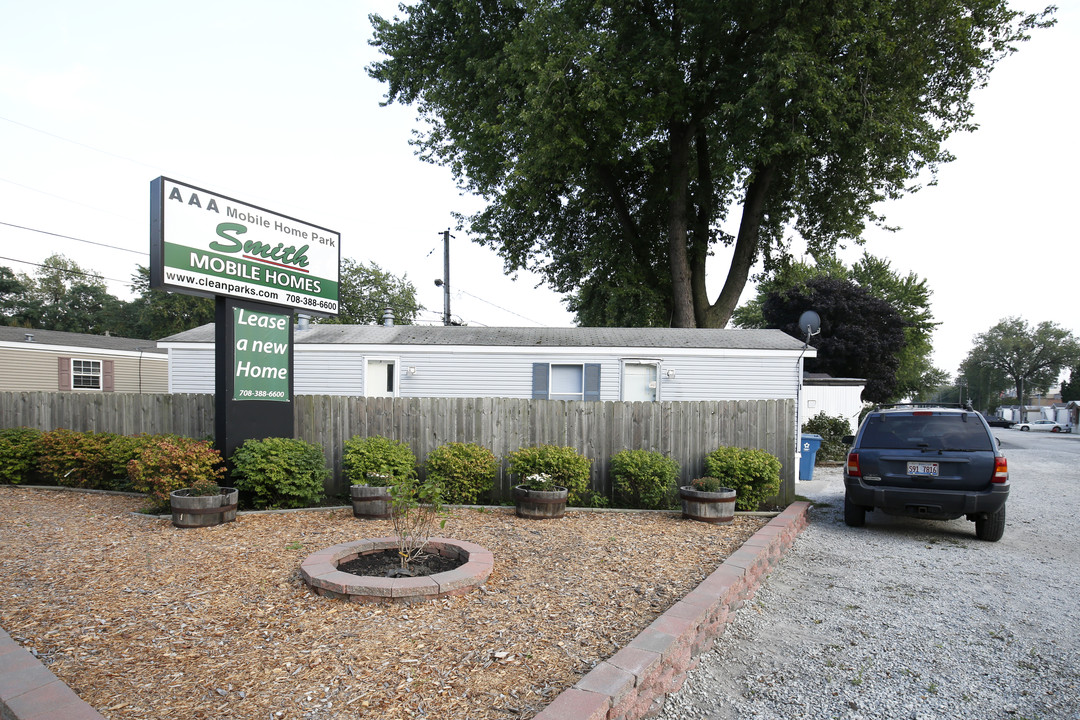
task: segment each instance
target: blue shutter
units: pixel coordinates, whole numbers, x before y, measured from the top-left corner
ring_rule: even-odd
[[[584,369],[584,401],[600,401],[600,376],[601,364],[585,364]]]
[[[549,364],[545,363],[534,363],[532,377],[532,399],[548,399],[549,395]]]

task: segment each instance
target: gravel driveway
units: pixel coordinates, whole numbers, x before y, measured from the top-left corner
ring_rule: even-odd
[[[929,720],[937,718],[1075,720],[1080,717],[1080,531],[1076,508],[1080,475],[1076,453],[1013,449],[1006,447],[1012,485],[1005,536],[998,544],[976,540],[973,523],[960,519],[945,523],[891,517],[869,512],[865,529],[846,528],[842,520],[843,484],[839,468],[816,468],[813,482],[799,483],[797,493],[829,506],[814,509],[810,525],[750,603],[743,607],[714,650],[704,656],[682,690],[667,699],[662,720],[774,718],[865,718]]]

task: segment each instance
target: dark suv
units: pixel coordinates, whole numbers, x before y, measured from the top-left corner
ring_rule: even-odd
[[[876,509],[891,514],[949,521],[964,516],[974,521],[977,538],[995,542],[1003,536],[1005,522],[1005,505],[1010,490],[1007,463],[985,419],[969,408],[919,405],[895,405],[876,409],[866,416],[856,436],[844,438],[851,446],[844,469],[845,493],[844,517],[847,525],[857,527],[864,526],[866,511]]]

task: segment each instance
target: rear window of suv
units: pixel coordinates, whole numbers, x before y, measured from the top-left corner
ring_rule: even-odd
[[[858,446],[865,448],[888,449],[909,449],[987,451],[993,450],[991,437],[977,418],[956,413],[937,415],[926,415],[896,414],[869,416]]]

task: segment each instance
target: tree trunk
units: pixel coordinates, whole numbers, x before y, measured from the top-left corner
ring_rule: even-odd
[[[715,303],[703,309],[700,314],[705,318],[704,327],[721,328],[726,326],[737,305],[757,256],[761,223],[764,212],[765,203],[776,169],[775,159],[757,171],[747,187],[743,205],[743,212],[733,257],[725,283]]]
[[[672,327],[692,328],[697,326],[694,309],[688,249],[688,234],[687,209],[689,182],[690,143],[693,136],[691,128],[685,123],[673,123],[669,129],[670,165],[670,194],[668,240],[672,287]]]

